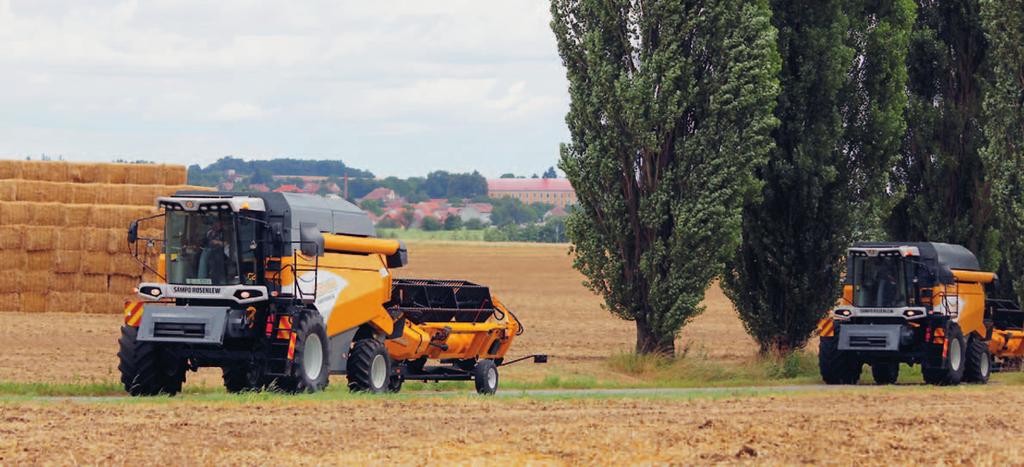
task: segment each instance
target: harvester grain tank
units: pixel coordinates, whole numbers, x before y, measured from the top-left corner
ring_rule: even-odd
[[[929,384],[954,385],[964,382],[986,383],[993,368],[1019,366],[1024,353],[1024,314],[1014,301],[990,298],[985,288],[997,280],[996,273],[981,271],[974,253],[959,245],[921,242],[917,243],[886,242],[882,243],[856,243],[848,251],[848,264],[841,303],[819,325],[820,342],[819,361],[822,378],[829,384],[857,384],[864,364],[870,365],[876,384],[892,384],[899,378],[899,364],[920,365],[924,380]]]
[[[163,236],[147,238],[138,235],[147,218],[132,223],[127,236],[134,255],[161,280],[141,283],[137,292],[145,301],[127,303],[119,350],[121,380],[131,395],[173,394],[179,392],[187,371],[203,367],[221,367],[225,386],[230,393],[271,387],[288,392],[315,392],[327,387],[329,374],[346,374],[350,390],[373,392],[398,391],[405,380],[473,380],[481,394],[493,394],[498,387],[498,368],[506,363],[505,355],[523,327],[514,314],[483,286],[465,281],[398,279],[391,272],[408,264],[408,253],[402,241],[377,238],[367,214],[343,200],[301,194],[271,193],[181,192],[156,200],[163,216]],[[546,361],[546,356],[533,356],[536,363]]]

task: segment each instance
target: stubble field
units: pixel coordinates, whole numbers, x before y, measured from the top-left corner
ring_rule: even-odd
[[[997,382],[991,385],[944,388],[916,386],[782,389],[610,394],[538,394],[506,389],[500,398],[482,398],[465,391],[445,394],[419,392],[382,396],[351,396],[338,392],[308,396],[266,394],[230,396],[204,391],[168,399],[29,397],[0,394],[0,464],[154,463],[197,464],[334,464],[341,463],[450,464],[540,463],[544,464],[729,463],[807,464],[1012,463],[1024,458],[1014,418],[998,415],[1024,402],[1020,386]],[[490,285],[527,325],[527,331],[513,348],[512,354],[550,353],[551,364],[505,367],[502,374],[504,383],[579,377],[626,386],[645,383],[644,376],[616,370],[607,357],[631,348],[634,328],[600,310],[600,301],[581,286],[582,278],[572,270],[565,246],[455,243],[412,243],[410,268],[400,271],[400,277],[462,278]],[[121,316],[113,314],[58,313],[44,314],[4,313],[0,325],[0,381],[28,383],[116,382],[116,339]],[[690,358],[738,367],[757,365],[754,347],[720,291],[713,286],[705,303],[708,310],[685,329],[677,344]],[[217,371],[202,371],[185,386],[212,388],[221,385]]]

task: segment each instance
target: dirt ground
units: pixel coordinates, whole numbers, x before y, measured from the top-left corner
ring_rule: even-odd
[[[864,388],[797,395],[732,397],[723,399],[635,399],[631,398],[542,400],[527,398],[501,399],[473,397],[450,399],[420,397],[409,399],[364,398],[334,401],[199,402],[184,400],[136,403],[92,402],[0,403],[0,464],[112,464],[163,463],[172,459],[174,464],[352,464],[356,463],[501,465],[506,464],[709,464],[713,463],[902,465],[907,464],[976,464],[1019,463],[1024,454],[1015,418],[999,416],[1000,408],[1024,405],[1024,393],[1014,388],[920,388]]]
[[[630,349],[636,334],[632,323],[620,320],[600,308],[601,300],[582,286],[583,277],[571,267],[571,261],[565,245],[471,243],[410,242],[410,267],[394,271],[398,277],[464,279],[487,285],[511,308],[526,326],[526,332],[513,345],[509,357],[545,352],[551,356],[550,363],[543,365],[527,363],[502,368],[504,380],[539,381],[552,374],[566,379],[583,375],[601,380],[628,382],[631,377],[610,371],[602,361],[611,354]],[[101,382],[117,380],[117,340],[121,316],[71,313],[0,313],[0,381],[19,382]],[[719,360],[739,360],[752,357],[755,350],[729,303],[717,287],[712,287],[705,302],[708,310],[684,329],[676,346]],[[189,376],[189,384],[220,386],[219,371],[205,369]]]

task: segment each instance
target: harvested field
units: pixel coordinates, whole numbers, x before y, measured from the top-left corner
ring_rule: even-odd
[[[198,401],[180,400],[131,403],[100,402],[0,403],[0,464],[136,463],[139,459],[168,460],[183,464],[361,464],[365,463],[432,464],[654,464],[764,463],[775,464],[991,464],[1020,462],[1024,452],[1014,420],[989,415],[1024,402],[1024,394],[1016,388],[866,388],[838,392],[708,398],[502,399],[472,397],[354,398],[327,401],[275,398],[262,400]]]
[[[547,365],[519,364],[502,369],[505,380],[538,381],[550,376],[563,378],[586,377],[629,383],[635,381],[634,377],[611,371],[604,362],[610,354],[631,349],[634,337],[632,323],[620,320],[600,309],[600,300],[581,285],[582,277],[572,269],[565,245],[522,244],[409,242],[410,267],[395,271],[397,276],[465,279],[488,285],[525,322],[526,332],[513,346],[511,355],[546,353],[552,356]],[[73,314],[76,310],[66,312],[42,316],[24,313],[5,314],[0,326],[0,380],[27,382],[116,381],[116,344],[121,314]],[[755,350],[724,296],[713,286],[706,301],[708,310],[685,329],[678,344],[713,359],[740,361],[751,358]],[[80,310],[94,310],[99,292],[128,289],[129,283],[109,274],[83,274],[78,277],[85,304]],[[190,375],[190,384],[220,385],[219,371],[201,370],[198,375]],[[36,326],[39,318],[61,324],[57,326]],[[120,308],[111,303],[106,307],[120,313]],[[39,360],[55,362],[39,368]]]

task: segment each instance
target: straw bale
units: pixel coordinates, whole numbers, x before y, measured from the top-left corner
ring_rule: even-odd
[[[51,292],[47,295],[46,312],[82,312],[82,294],[77,292]]]
[[[164,184],[164,165],[150,164],[132,164],[128,169],[128,179],[126,183],[144,185],[160,185]]]
[[[37,226],[27,226],[25,229],[24,248],[28,251],[48,251],[54,249],[55,245],[55,241],[54,228],[49,226],[35,227]]]
[[[105,164],[102,171],[106,178],[102,183],[123,184],[128,183],[128,175],[130,164]]]
[[[92,274],[106,274],[109,269],[109,255],[104,251],[99,252],[93,251],[83,252],[81,269],[83,273]]]
[[[125,253],[110,255],[108,272],[113,274],[130,275],[136,275],[141,274],[143,267],[132,255]]]
[[[0,202],[0,225],[22,225],[31,223],[32,211],[32,206],[26,203],[12,202]]]
[[[22,166],[21,167],[22,161],[14,160],[0,160],[0,179],[14,179],[21,178]]]
[[[126,253],[128,252],[127,234],[127,230],[111,229],[107,229],[107,240],[106,251],[111,254]]]
[[[58,250],[55,254],[55,260],[53,265],[53,269],[55,272],[66,273],[78,273],[81,269],[82,259],[82,252],[78,250]]]
[[[117,313],[123,311],[123,307],[111,307],[111,297],[106,293],[83,293],[82,296],[82,311],[88,313]]]
[[[77,272],[71,273],[54,272],[52,280],[53,290],[81,292],[81,288],[82,274]]]
[[[89,221],[89,226],[100,228],[111,228],[116,226],[119,220],[122,207],[118,206],[102,206],[98,205],[92,207],[91,214]]]
[[[16,180],[0,179],[0,201],[16,201],[17,195],[17,191],[18,183]]]
[[[106,252],[109,239],[108,229],[93,228],[85,229],[85,234],[83,237],[83,241],[84,249],[90,252]]]
[[[84,292],[101,292],[105,293],[107,291],[109,282],[107,274],[87,274],[89,273],[79,275],[78,289]]]
[[[12,312],[21,310],[21,306],[20,295],[17,293],[0,293],[0,311]]]
[[[187,183],[187,170],[185,166],[177,165],[165,165],[163,168],[164,179],[162,185],[181,185]]]
[[[26,312],[44,312],[46,309],[47,294],[43,292],[22,292],[20,295],[20,299],[21,311]]]
[[[40,181],[36,180],[20,180],[17,182],[16,199],[23,202],[40,202],[57,201],[52,199],[53,195],[53,182]]]
[[[4,267],[10,270],[13,269],[25,269],[28,264],[28,253],[22,250],[4,250],[0,252],[0,258]]]
[[[0,282],[0,292],[5,293],[12,293],[20,291],[22,276],[22,271],[19,269],[13,269],[6,272]]]
[[[64,205],[57,203],[32,203],[32,210],[31,208],[32,217],[30,224],[36,226],[60,226],[64,225],[65,218]]]
[[[141,281],[138,276],[133,276],[117,274],[109,275],[109,281],[108,292],[120,296],[128,296],[134,294],[133,289],[136,288]]]
[[[44,269],[30,269],[22,271],[20,278],[20,292],[34,292],[45,293],[51,289],[51,283],[52,275],[48,268]]]
[[[50,269],[54,261],[54,250],[42,250],[40,251],[26,251],[25,253],[26,269]]]
[[[68,180],[68,163],[61,161],[26,161],[22,163],[22,172],[20,178],[28,180],[59,181],[64,181]]]
[[[89,227],[94,214],[93,210],[95,206],[73,204],[64,206],[64,221],[62,225],[70,227]]]
[[[95,204],[98,198],[97,194],[98,188],[104,186],[100,184],[92,184],[77,183],[69,185],[70,193],[70,203],[81,204]]]
[[[80,250],[83,248],[84,238],[87,234],[88,230],[80,227],[68,227],[57,230],[56,248],[60,250]]]
[[[13,250],[22,249],[24,244],[24,227],[17,225],[0,225],[0,250]]]

